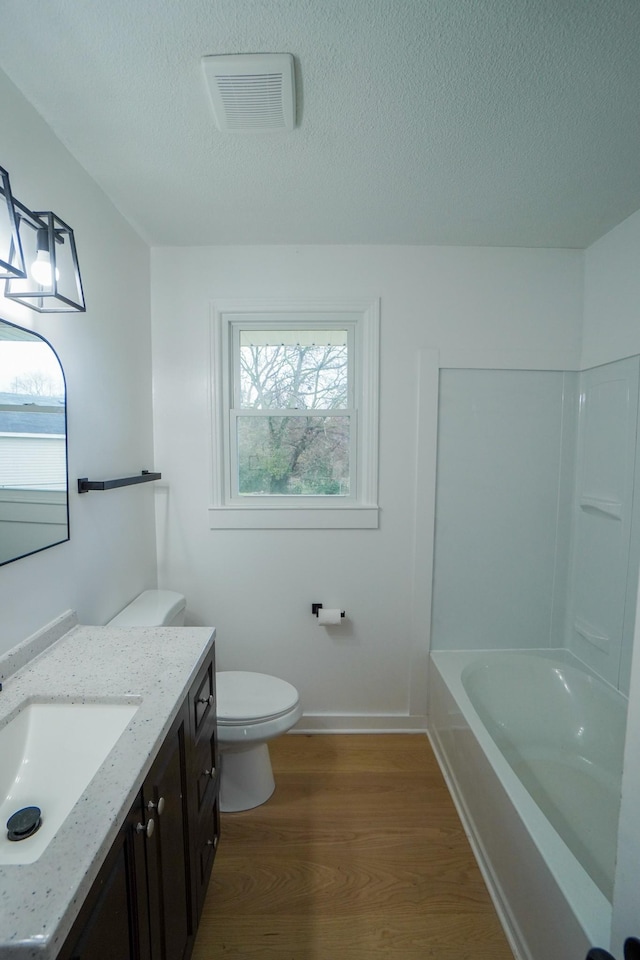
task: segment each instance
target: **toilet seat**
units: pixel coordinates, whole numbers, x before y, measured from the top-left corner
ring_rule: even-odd
[[[285,716],[297,707],[299,699],[298,691],[293,685],[279,678],[264,674],[244,671],[222,671],[216,675],[217,709],[218,727],[259,724]]]

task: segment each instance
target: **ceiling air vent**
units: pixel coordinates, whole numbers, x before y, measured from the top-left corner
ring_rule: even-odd
[[[288,54],[244,54],[240,55],[215,55],[202,57],[202,64],[216,123],[219,129],[227,131],[282,131],[293,130],[295,123],[294,69],[293,55]]]

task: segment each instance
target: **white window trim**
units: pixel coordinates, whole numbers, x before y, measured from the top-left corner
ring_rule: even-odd
[[[218,300],[211,305],[211,456],[211,504],[208,510],[210,529],[262,528],[281,529],[378,528],[378,422],[379,400],[379,343],[380,311],[379,300]],[[231,328],[232,324],[257,315],[268,320],[270,314],[279,320],[287,313],[294,322],[297,315],[356,314],[355,385],[355,404],[358,411],[357,422],[356,495],[339,502],[331,498],[287,498],[276,503],[237,501],[230,498],[230,441],[228,428],[230,401],[230,374],[228,363]]]

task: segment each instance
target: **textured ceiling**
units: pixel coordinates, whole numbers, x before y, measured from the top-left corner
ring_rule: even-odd
[[[0,65],[132,224],[153,246],[228,243],[430,243],[585,247],[640,206],[640,3],[636,0],[104,0],[3,0]],[[295,55],[298,86],[298,126],[289,134],[224,134],[214,126],[201,72],[202,54],[287,51]]]

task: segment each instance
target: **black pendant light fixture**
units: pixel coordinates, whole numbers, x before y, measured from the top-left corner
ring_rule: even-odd
[[[0,190],[5,202],[4,206],[0,205],[0,238],[1,242],[0,257],[0,279],[5,279],[13,277],[26,278],[26,273],[18,226],[18,219],[11,190],[8,172],[0,166]]]
[[[27,268],[26,278],[8,278],[5,284],[5,296],[41,313],[82,312],[86,309],[84,299],[73,230],[52,211],[20,216],[20,235]]]
[[[5,279],[4,296],[40,313],[85,312],[86,309],[73,230],[52,211],[31,211],[13,196],[10,189],[8,174],[0,167],[0,191],[5,200],[7,212],[5,217],[11,229],[3,231],[8,240],[8,251],[4,260],[4,252],[0,250],[0,277]],[[0,224],[0,238],[4,234]]]

